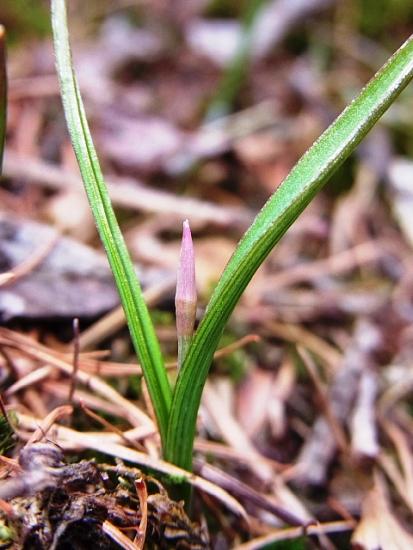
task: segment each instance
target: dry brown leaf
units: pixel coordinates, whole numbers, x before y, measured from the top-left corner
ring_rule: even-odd
[[[253,368],[237,392],[237,416],[246,433],[251,437],[255,434],[263,433],[264,426],[268,425],[274,437],[281,437],[286,427],[285,404],[295,383],[295,371],[288,357],[281,365],[277,373],[259,368]]]
[[[107,520],[105,520],[102,525],[102,529],[105,534],[122,548],[125,550],[137,550],[141,547],[136,544],[132,541],[115,526]]]
[[[390,164],[388,171],[388,176],[389,182],[388,189],[388,193],[394,216],[399,225],[402,232],[408,243],[413,246],[413,229],[411,221],[411,215],[413,203],[413,196],[411,184],[413,172],[413,162],[404,158],[396,158]]]
[[[381,467],[391,481],[408,508],[413,514],[413,460],[408,437],[406,433],[393,422],[382,420],[381,424],[390,440],[392,441],[396,451],[396,457],[389,454],[382,452],[379,458]]]
[[[291,527],[284,529],[276,529],[267,534],[237,546],[235,550],[258,550],[273,543],[295,539],[303,535],[303,528],[297,527]],[[353,525],[352,521],[345,520],[347,521],[341,521],[311,525],[305,530],[308,535],[318,535],[343,532],[351,530]]]
[[[68,317],[95,316],[114,307],[119,301],[107,261],[105,257],[91,248],[70,238],[61,237],[52,249],[35,269],[9,286],[0,290],[0,315],[5,319],[16,317],[38,318],[55,316]],[[49,226],[2,214],[0,218],[0,250],[3,260],[3,265],[10,271],[33,258],[34,253],[57,238],[58,232]]]
[[[137,492],[139,500],[141,517],[140,524],[135,537],[134,542],[139,550],[141,550],[144,548],[147,529],[148,513],[148,496],[147,487],[144,479],[141,477],[135,480],[135,488]]]
[[[19,349],[25,355],[54,367],[72,377],[73,367],[71,363],[62,359],[62,355],[56,353],[32,339],[21,335],[5,328],[0,328],[0,343],[6,346]],[[98,377],[79,370],[74,374],[77,381],[87,386],[91,391],[95,392],[115,405],[119,406],[131,423],[138,426],[143,425],[153,427],[153,422],[142,410],[130,401],[125,398],[113,388]]]
[[[237,47],[239,43],[241,31],[241,27],[239,23],[233,20],[227,19],[223,20],[199,19],[195,19],[187,25],[185,36],[187,43],[196,54],[211,61],[219,66],[225,67],[231,60],[236,52]]]
[[[221,437],[233,448],[251,457],[256,459],[251,468],[259,478],[268,483],[275,476],[272,470],[262,458],[252,443],[246,432],[234,417],[231,404],[232,399],[228,399],[223,391],[222,384],[220,388],[218,383],[207,382],[204,390],[203,399],[204,406],[217,428]],[[226,390],[231,391],[231,387],[227,386]]]
[[[357,527],[354,532],[351,540],[353,545],[357,548],[364,550],[406,550],[413,547],[413,535],[406,531],[393,515],[391,509],[388,499],[386,486],[383,478],[376,472],[373,488],[367,493],[362,506],[362,517]]]
[[[98,137],[101,149],[108,158],[122,166],[130,169],[146,171],[156,170],[166,160],[171,158],[183,145],[185,136],[176,126],[159,117],[144,117],[132,119],[116,112],[116,118],[112,118],[107,126],[102,128]],[[135,146],[139,141],[139,147]]]
[[[44,215],[54,226],[59,228],[64,233],[73,237],[81,242],[88,243],[95,235],[95,224],[88,204],[84,197],[84,193],[79,189],[66,189],[50,199],[46,204]]]
[[[274,381],[271,387],[271,398],[268,407],[268,419],[272,435],[276,438],[279,438],[283,436],[287,428],[287,417],[286,408],[287,402],[294,388],[296,380],[296,370],[289,356],[282,363]]]
[[[267,408],[270,403],[271,389],[274,382],[274,373],[270,371],[257,368],[253,368],[241,385],[237,394],[237,416],[241,425],[244,429],[247,435],[251,437],[261,431],[269,413]]]
[[[353,453],[359,457],[366,457],[375,458],[379,454],[380,448],[378,438],[378,432],[376,423],[375,406],[378,387],[378,379],[376,371],[366,368],[361,374],[358,393],[351,419],[350,425],[351,433],[351,444]]]

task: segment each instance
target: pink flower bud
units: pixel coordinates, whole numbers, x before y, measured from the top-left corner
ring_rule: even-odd
[[[178,343],[178,366],[181,366],[192,336],[194,328],[197,302],[197,297],[195,279],[195,267],[193,243],[188,219],[183,222],[183,230],[181,246],[180,259],[177,276],[177,282],[175,298],[176,320]]]

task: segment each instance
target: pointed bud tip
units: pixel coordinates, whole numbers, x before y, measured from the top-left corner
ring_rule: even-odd
[[[188,219],[185,219],[183,223],[183,234],[184,236],[191,235],[191,232],[189,223]]]
[[[183,250],[187,251],[184,253],[188,254],[192,253],[193,255],[192,246],[193,246],[192,241],[192,236],[190,228],[189,222],[187,219],[183,222],[182,241],[182,250]]]
[[[183,223],[183,230],[179,265],[177,276],[177,282],[175,298],[178,336],[184,335],[187,336],[192,334],[195,320],[196,306],[197,298],[195,276],[195,266],[193,244],[189,223],[186,219]]]

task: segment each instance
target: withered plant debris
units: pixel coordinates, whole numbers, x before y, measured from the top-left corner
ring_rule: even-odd
[[[152,548],[177,548],[195,550],[208,548],[208,537],[206,531],[190,521],[183,508],[183,503],[172,501],[159,481],[144,475],[137,469],[121,465],[113,466],[98,464],[93,460],[82,460],[71,464],[65,463],[62,451],[52,442],[30,444],[21,449],[13,472],[0,482],[0,498],[8,503],[8,507],[2,506],[0,513],[0,525],[10,530],[14,536],[8,548],[31,550],[98,549],[107,550],[120,548],[101,530],[105,520],[126,533],[138,530],[141,518],[139,499],[134,488],[134,482],[140,478],[150,490],[147,499],[148,512],[146,536],[150,538]]]
[[[106,257],[101,253],[75,239],[61,235],[59,231],[48,225],[27,220],[23,218],[0,213],[0,267],[3,278],[0,278],[0,318],[4,321],[16,318],[51,318],[96,317],[114,308],[119,302]],[[154,270],[150,270],[140,274],[144,286],[161,276]],[[59,295],[59,300],[54,299]]]
[[[17,317],[30,318],[85,316],[95,316],[112,308],[119,302],[107,262],[103,255],[85,245],[67,237],[59,236],[58,232],[49,226],[2,214],[0,218],[0,248],[2,272],[11,272],[23,262],[27,260],[42,247],[50,243],[50,249],[33,269],[20,278],[12,279],[0,288],[0,316],[4,321]],[[59,295],[59,300],[54,299]]]

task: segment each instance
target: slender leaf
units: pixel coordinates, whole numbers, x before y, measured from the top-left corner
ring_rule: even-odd
[[[6,60],[5,30],[1,24],[0,27],[0,174],[2,171],[2,167],[4,148],[6,129],[7,99],[7,83]]]
[[[192,450],[198,409],[202,392],[215,349],[227,321],[245,288],[258,268],[281,237],[327,181],[340,164],[345,160],[410,80],[413,75],[413,37],[410,37],[354,100],[304,155],[266,204],[242,239],[227,266],[211,298],[204,318],[193,340],[179,374],[174,394],[167,436],[166,459],[186,469],[190,469],[192,465]]]
[[[113,272],[135,348],[140,360],[158,422],[162,440],[164,443],[172,396],[172,392],[164,365],[158,341],[130,258],[109,198],[90,133],[72,63],[67,24],[65,0],[52,0],[52,21],[55,51],[63,104],[68,128],[92,211]]]

